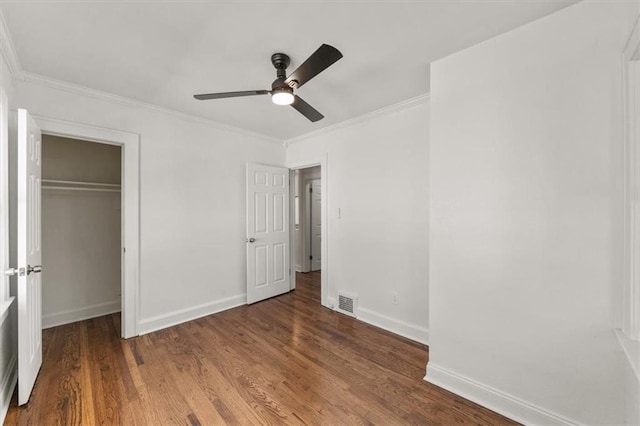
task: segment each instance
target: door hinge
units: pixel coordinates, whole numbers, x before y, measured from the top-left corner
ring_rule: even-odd
[[[313,257],[311,254],[309,257],[309,260],[312,260],[313,258]]]
[[[310,193],[314,192],[313,191],[313,189],[311,186],[310,188]]]

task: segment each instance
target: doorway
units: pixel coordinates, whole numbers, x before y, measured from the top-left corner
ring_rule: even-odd
[[[121,223],[122,227],[121,238],[121,337],[126,338],[137,336],[138,332],[140,263],[140,136],[134,133],[66,121],[34,115],[35,120],[41,129],[43,134],[119,146],[121,147]]]
[[[293,245],[296,286],[303,287],[305,291],[314,293],[314,299],[320,301],[321,295],[322,269],[321,271],[322,257],[322,190],[321,165],[297,169],[293,171],[294,226]]]
[[[43,329],[115,313],[121,311],[121,245],[122,225],[121,214],[122,150],[120,146],[44,134],[42,140],[42,259],[46,269],[43,275],[42,321]]]

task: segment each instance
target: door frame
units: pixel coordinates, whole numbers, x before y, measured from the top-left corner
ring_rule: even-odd
[[[9,219],[10,213],[9,201],[10,197],[9,180],[9,114],[8,99],[4,88],[0,86],[0,233],[1,237],[0,246],[0,272],[2,272],[2,276],[0,276],[0,327],[4,326],[4,322],[9,315],[9,310],[14,299],[10,292],[10,277],[3,273],[10,268],[10,226]],[[11,359],[10,363],[16,361]],[[4,402],[0,400],[0,405]]]
[[[305,230],[306,236],[303,253],[306,267],[305,270],[309,272],[313,272],[313,261],[309,258],[312,254],[313,238],[312,214],[313,202],[313,197],[311,194],[311,189],[315,180],[321,180],[321,178],[305,178],[305,197],[306,203],[305,210],[306,208],[305,220],[306,224]],[[322,259],[322,250],[320,255]],[[321,240],[321,247],[322,245],[322,238]],[[322,187],[322,181],[321,183],[321,189]],[[322,210],[322,204],[321,206],[321,212]]]
[[[622,55],[622,74],[624,105],[624,159],[625,163],[624,212],[624,249],[623,283],[619,300],[618,316],[615,326],[620,329],[628,339],[640,341],[640,262],[637,258],[640,254],[640,208],[638,202],[640,198],[637,189],[640,185],[640,120],[638,116],[640,109],[640,19],[636,23]]]
[[[311,272],[311,261],[309,257],[311,254],[311,202],[310,189],[313,178],[305,178],[301,183],[303,187],[304,199],[304,226],[301,227],[302,243],[301,252],[303,263],[303,272]]]
[[[295,179],[294,171],[317,166],[321,166],[321,225],[322,229],[321,250],[321,304],[326,307],[332,309],[329,299],[328,284],[329,286],[329,269],[328,246],[329,234],[328,217],[328,155],[326,153],[305,161],[291,163],[287,165],[290,171],[290,183]],[[294,239],[295,233],[295,220],[290,221],[290,244],[292,248],[290,252],[291,259],[290,264],[295,266],[295,243]],[[290,273],[291,290],[295,289],[295,267],[291,267]],[[294,200],[294,185],[290,184],[290,200]],[[294,203],[290,201],[290,217],[294,216]]]
[[[140,160],[140,135],[134,133],[59,120],[33,114],[33,118],[40,127],[43,134],[80,140],[121,146],[121,172],[122,176],[121,193],[121,305],[121,337],[128,338],[139,335],[138,327],[140,296]]]

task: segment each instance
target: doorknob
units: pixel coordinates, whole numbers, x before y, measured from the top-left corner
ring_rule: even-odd
[[[7,276],[13,276],[18,274],[19,273],[19,269],[17,268],[10,268],[6,270],[5,270],[4,274]]]
[[[31,265],[28,265],[27,270],[27,275],[31,274],[32,273],[39,273],[43,270],[42,269],[41,265],[37,265],[32,267]]]
[[[253,243],[257,240],[256,239],[252,237],[246,240],[248,241],[246,242]]]

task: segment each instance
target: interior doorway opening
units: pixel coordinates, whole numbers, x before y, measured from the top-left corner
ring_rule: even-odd
[[[42,326],[47,328],[120,312],[122,307],[122,200],[121,193],[122,171],[122,146],[51,135],[43,134],[42,153],[42,257],[47,270],[43,273]]]
[[[293,239],[294,264],[296,279],[296,286],[305,286],[307,290],[317,293],[318,303],[321,299],[322,249],[322,173],[321,166],[312,166],[293,170],[293,177],[294,222]]]
[[[140,263],[139,261],[140,245],[140,138],[138,134],[61,120],[40,116],[34,116],[43,134],[119,146],[121,150],[121,224],[122,228],[121,239],[122,244],[121,249],[121,337],[128,338],[138,335]]]

